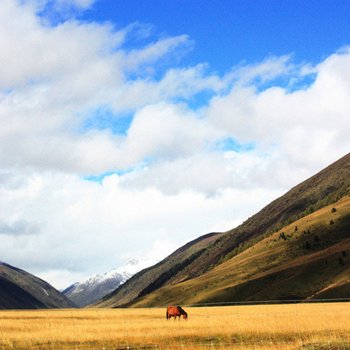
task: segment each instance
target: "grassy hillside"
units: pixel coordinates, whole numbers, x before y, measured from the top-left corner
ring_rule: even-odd
[[[188,304],[193,303],[251,300],[312,299],[340,297],[350,297],[350,196],[345,196],[336,203],[312,213],[273,233],[244,251],[214,268],[206,274],[186,282],[175,285],[164,287],[136,301],[132,306],[148,306],[163,305],[174,303]]]
[[[195,248],[196,244],[191,248],[192,243],[183,247],[158,264],[139,273],[131,280],[106,297],[98,306],[120,306],[132,304],[139,298],[143,298],[148,294],[162,287],[173,285],[201,276],[235,256],[261,240],[265,237],[298,219],[340,199],[350,193],[350,153],[322,171],[292,189],[284,195],[274,201],[235,229],[211,236],[201,236],[196,242],[202,242],[200,248]],[[191,251],[186,252],[189,247]]]

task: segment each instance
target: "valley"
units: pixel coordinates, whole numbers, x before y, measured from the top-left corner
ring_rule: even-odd
[[[94,275],[85,281],[69,286],[61,293],[45,282],[27,272],[2,262],[0,266],[0,309],[64,308],[71,307],[162,307],[168,304],[178,304],[225,303],[245,301],[278,300],[297,300],[349,298],[350,291],[350,153],[313,176],[296,186],[235,228],[226,232],[213,232],[200,236],[184,245],[155,265],[142,269],[142,264],[135,260],[122,267],[114,269],[102,275]]]
[[[311,304],[267,305],[243,305],[219,307],[184,307],[190,316],[188,320],[165,320],[165,308],[102,309],[82,309],[19,311],[0,311],[0,349],[66,350],[71,349],[81,350],[106,349],[176,349],[180,348],[191,349],[233,349],[286,350],[312,349],[316,350],[333,349],[350,349],[350,308],[344,303],[315,303]]]

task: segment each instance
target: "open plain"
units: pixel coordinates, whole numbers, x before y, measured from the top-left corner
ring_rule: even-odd
[[[314,303],[310,304],[264,305],[244,305],[213,307],[184,307],[190,316],[188,320],[165,320],[165,308],[115,309],[75,309],[24,311],[0,311],[0,349],[37,350],[50,350],[134,349],[203,349],[207,348],[224,349],[296,349],[334,350],[350,349],[350,303]]]

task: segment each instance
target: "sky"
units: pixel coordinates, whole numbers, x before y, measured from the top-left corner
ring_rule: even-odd
[[[0,260],[31,272],[61,289],[97,273],[103,273],[139,258],[145,265],[157,262],[185,243],[205,233],[232,229],[289,189],[349,152],[350,108],[350,2],[333,0],[314,1],[197,0],[0,0]]]

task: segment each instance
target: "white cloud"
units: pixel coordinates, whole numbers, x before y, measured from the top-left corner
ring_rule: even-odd
[[[218,79],[204,77],[200,67],[179,71],[180,78],[170,71],[159,84],[150,77],[133,83],[126,80],[131,71],[137,72],[140,66],[151,65],[168,53],[188,44],[187,36],[159,39],[146,46],[129,51],[121,48],[128,34],[136,25],[115,32],[109,24],[81,23],[74,20],[68,20],[55,26],[46,26],[36,14],[36,8],[27,4],[21,5],[14,1],[6,0],[0,3],[0,50],[2,54],[2,64],[0,68],[0,99],[1,143],[0,160],[7,166],[13,166],[52,169],[84,173],[98,173],[129,164],[119,148],[120,140],[108,131],[93,130],[86,132],[79,132],[80,127],[93,109],[100,106],[108,105],[117,112],[129,109],[141,108],[151,101],[157,103],[165,98],[191,95],[202,89],[218,85]]]
[[[348,71],[350,67],[350,54],[348,50],[344,50],[329,57],[314,68],[317,73],[315,80],[308,88],[291,92],[286,88],[272,87],[262,91],[256,90],[254,86],[234,87],[228,95],[214,98],[207,110],[207,117],[215,127],[225,130],[234,135],[242,142],[254,142],[260,148],[274,154],[278,153],[281,160],[288,160],[292,173],[307,169],[311,172],[322,167],[349,151],[350,142],[343,131],[349,128],[350,107],[346,102],[350,97],[349,75]]]
[[[235,79],[237,85],[246,85],[253,82],[255,84],[259,85],[275,79],[276,78],[286,74],[291,75],[296,69],[295,65],[291,63],[291,55],[284,55],[286,56],[276,57],[274,56],[266,58],[264,61],[253,64],[242,64],[234,68],[230,75]]]
[[[91,7],[95,1],[96,0],[56,0],[56,6],[60,7],[61,6],[73,6],[77,7],[81,9],[86,9]]]
[[[140,190],[149,187],[154,187],[167,194],[177,194],[184,190],[193,190],[210,196],[214,196],[228,189],[257,189],[263,185],[266,186],[269,178],[270,164],[274,162],[265,159],[254,152],[240,153],[233,151],[226,151],[226,152],[197,150],[192,154],[183,155],[175,159],[170,159],[150,165],[124,175],[121,179],[121,185],[126,188],[136,188]],[[282,185],[280,180],[275,180],[273,184],[268,184],[275,189],[285,188],[285,184]],[[260,181],[257,177],[261,177]]]
[[[146,64],[152,63],[161,57],[170,52],[174,51],[179,46],[183,48],[184,45],[190,45],[189,37],[186,35],[181,35],[179,36],[162,39],[152,43],[145,47],[141,50],[136,49],[129,52],[127,54],[124,61],[127,62],[127,66],[131,69],[135,69],[137,67],[142,66]]]
[[[129,159],[133,160],[136,163],[148,157],[166,159],[172,159],[195,153],[205,148],[212,138],[215,140],[218,136],[215,129],[211,129],[204,121],[200,119],[193,113],[184,107],[161,103],[157,105],[151,105],[144,108],[135,114],[133,121],[128,130],[126,139],[122,147],[122,149]]]
[[[122,43],[125,34],[123,31],[113,32],[111,26],[98,24],[84,24],[71,20],[54,27],[45,26],[39,17],[34,13],[31,6],[19,5],[16,1],[5,0],[0,3],[0,18],[1,22],[0,33],[0,47],[2,55],[2,64],[0,68],[0,88],[11,89],[26,84],[36,87],[40,81],[46,86],[53,82],[59,82],[63,84],[68,80],[72,82],[83,79],[89,86],[113,79],[120,80],[120,73],[111,60],[110,53]],[[89,82],[89,74],[94,74],[96,69],[100,71],[99,80]],[[69,89],[71,93],[74,86]]]
[[[159,103],[159,101],[169,101],[181,99],[183,100],[188,99],[203,91],[210,91],[218,93],[226,88],[232,78],[230,74],[223,78],[212,74],[206,74],[206,65],[200,64],[193,67],[183,68],[172,68],[167,71],[161,80],[139,79],[127,82],[119,91],[117,95],[111,104],[115,110],[141,108],[148,105]]]

